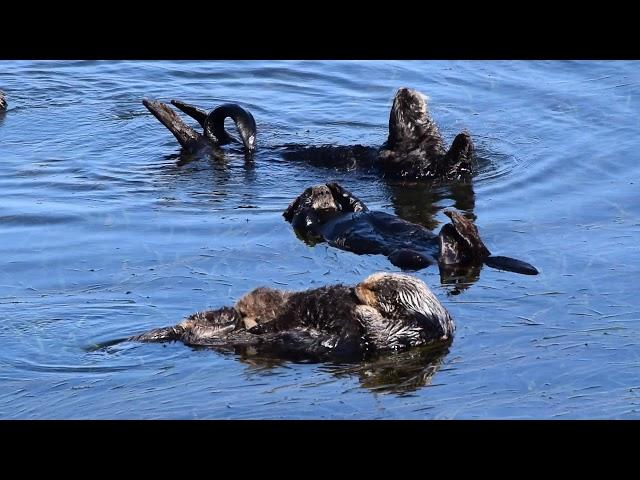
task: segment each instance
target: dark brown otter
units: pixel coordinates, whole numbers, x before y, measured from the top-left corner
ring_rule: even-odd
[[[375,273],[356,286],[334,285],[298,292],[286,292],[263,287],[256,289],[242,297],[234,306],[194,314],[175,326],[157,329],[132,338],[129,340],[151,342],[177,340],[189,345],[220,347],[250,347],[262,353],[318,359],[361,357],[378,352],[393,351],[429,344],[436,341],[446,342],[451,340],[456,326],[447,311],[422,281],[412,276],[396,273]]]
[[[440,265],[441,270],[450,270],[450,266],[480,265],[484,263],[489,266],[518,273],[534,275],[538,273],[537,269],[528,263],[507,257],[493,256],[481,240],[476,226],[462,215],[452,210],[444,212],[452,221],[443,226],[438,235],[420,225],[408,222],[385,212],[370,211],[363,202],[337,183],[328,183],[308,188],[290,204],[283,214],[302,238],[309,243],[324,241],[338,248],[360,254],[384,254],[395,265],[404,269],[420,269],[435,263]]]
[[[173,99],[171,103],[196,120],[203,127],[203,134],[199,133],[183,122],[177,114],[167,105],[161,102],[145,99],[142,103],[166,128],[170,130],[184,149],[191,153],[199,152],[205,150],[217,149],[221,146],[238,141],[226,132],[224,126],[225,118],[231,118],[236,125],[247,155],[251,155],[255,149],[256,133],[256,125],[252,114],[238,105],[232,103],[220,105],[209,113],[198,108]]]
[[[474,149],[472,139],[468,132],[464,131],[456,136],[449,149],[445,147],[443,139],[428,110],[425,96],[418,91],[407,88],[400,88],[395,95],[389,118],[389,131],[387,140],[379,149],[360,145],[350,146],[325,146],[309,147],[285,146],[283,154],[286,158],[306,160],[314,164],[332,167],[346,166],[351,168],[361,167],[378,169],[384,177],[414,180],[425,179],[457,179],[469,177],[472,171]]]

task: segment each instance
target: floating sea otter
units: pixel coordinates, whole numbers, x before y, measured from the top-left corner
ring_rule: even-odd
[[[414,180],[447,178],[454,179],[468,177],[472,171],[474,147],[470,136],[465,130],[456,136],[449,149],[445,148],[444,142],[435,123],[429,113],[424,95],[412,89],[402,88],[396,92],[389,118],[389,132],[387,140],[380,148],[359,145],[349,146],[310,146],[289,145],[281,146],[284,158],[295,160],[305,160],[313,164],[331,167],[360,167],[378,169],[384,177]],[[185,124],[167,105],[160,102],[144,100],[143,104],[174,134],[182,146],[190,151],[198,150],[204,145],[222,145],[233,140],[224,130],[224,119],[229,116],[234,120],[247,151],[252,152],[255,147],[256,125],[251,113],[234,104],[221,105],[209,114],[201,109],[173,99],[171,103],[196,120],[204,129],[204,135],[198,134]]]
[[[256,124],[252,114],[238,105],[231,103],[220,105],[209,113],[203,110],[173,99],[172,104],[196,120],[203,127],[203,134],[199,133],[184,123],[178,115],[167,105],[161,102],[145,99],[142,103],[164,126],[170,130],[184,149],[191,153],[195,153],[204,150],[211,150],[215,152],[220,146],[238,141],[225,131],[224,122],[226,118],[231,118],[235,123],[248,156],[255,150],[256,132]]]
[[[129,339],[143,342],[181,341],[188,345],[228,348],[251,348],[262,354],[321,360],[336,358],[362,358],[374,353],[397,350],[451,340],[455,329],[453,321],[448,312],[422,281],[406,274],[390,273],[375,273],[356,286],[334,285],[298,292],[289,292],[262,287],[254,290],[242,297],[234,306],[197,313],[175,326],[153,330]]]
[[[474,148],[469,132],[463,131],[456,136],[448,150],[445,146],[444,142],[435,123],[428,112],[425,96],[415,90],[400,87],[395,96],[389,118],[389,132],[387,140],[380,148],[369,147],[360,145],[350,146],[321,146],[313,147],[285,146],[283,154],[285,158],[302,159],[314,164],[335,167],[361,167],[378,169],[385,177],[407,179],[411,180],[444,178],[455,179],[468,177],[472,171],[472,165]]]
[[[471,221],[454,211],[444,211],[452,222],[443,226],[438,235],[420,225],[408,222],[388,213],[368,210],[365,204],[352,194],[336,183],[329,183],[308,188],[290,204],[283,215],[301,237],[309,243],[324,241],[341,249],[360,254],[385,254],[393,264],[404,269],[420,269],[437,262],[444,271],[450,267],[485,264],[492,267],[523,274],[538,275],[537,269],[528,263],[507,257],[492,256],[480,238],[477,228]]]

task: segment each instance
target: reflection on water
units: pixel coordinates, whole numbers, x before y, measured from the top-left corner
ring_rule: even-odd
[[[403,183],[388,181],[383,184],[392,203],[394,212],[401,218],[410,222],[419,224],[434,231],[441,223],[436,219],[436,215],[444,209],[452,207],[460,211],[469,219],[476,220],[474,213],[475,201],[475,195],[472,182],[407,182]]]
[[[450,342],[437,343],[401,352],[382,355],[365,361],[346,363],[338,363],[326,362],[320,365],[322,369],[337,377],[356,378],[362,387],[375,392],[382,392],[399,394],[411,392],[430,384],[434,376],[440,368],[444,359],[449,352]],[[305,356],[284,358],[280,355],[270,355],[262,348],[259,352],[253,346],[243,346],[239,347],[183,347],[198,351],[214,353],[231,356],[247,366],[254,372],[268,373],[284,367],[291,362],[303,364],[318,364],[318,361]],[[121,340],[94,347],[92,351],[102,350],[109,351],[109,346],[118,344]]]
[[[431,384],[433,378],[440,368],[445,357],[449,352],[449,345],[432,345],[382,357],[356,365],[342,366],[328,366],[327,370],[337,376],[352,375],[357,377],[361,386],[374,392],[403,393],[409,393]]]

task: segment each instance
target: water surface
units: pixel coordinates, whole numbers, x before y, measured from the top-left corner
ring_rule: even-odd
[[[7,93],[10,109],[0,120],[0,257],[0,418],[637,418],[640,401],[639,200],[640,63],[636,62],[418,62],[344,61],[98,62],[0,62],[0,88]],[[442,284],[436,268],[418,272],[455,317],[458,332],[448,353],[409,352],[374,365],[351,366],[265,362],[177,344],[120,344],[96,351],[91,346],[176,322],[194,311],[226,305],[260,284],[298,290],[338,282],[355,283],[374,271],[398,271],[381,256],[358,256],[322,245],[311,247],[298,240],[280,213],[305,187],[331,180],[340,182],[372,207],[436,229],[448,220],[442,210],[451,206],[472,214],[491,252],[532,262],[542,272],[533,278],[484,267],[475,283],[457,286]],[[430,96],[430,109],[448,142],[464,127],[472,133],[482,161],[471,185],[402,185],[387,183],[368,173],[321,169],[281,159],[279,144],[381,144],[386,138],[388,114],[394,92],[400,86],[414,87]],[[259,149],[252,164],[246,164],[239,149],[228,148],[224,163],[202,158],[181,164],[176,140],[140,103],[144,96],[166,101],[175,97],[208,109],[225,101],[237,101],[253,112],[259,127]]]

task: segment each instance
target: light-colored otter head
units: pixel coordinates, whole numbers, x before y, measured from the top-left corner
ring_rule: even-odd
[[[327,185],[323,184],[308,188],[290,204],[283,214],[286,220],[290,222],[297,230],[304,231],[311,230],[313,226],[323,222],[337,213],[341,210],[340,205],[337,203],[332,191]]]
[[[356,286],[355,291],[357,298],[365,305],[373,308],[380,312],[383,317],[390,320],[390,324],[404,323],[415,324],[424,331],[427,337],[433,337],[450,338],[456,328],[450,315],[424,282],[417,278],[409,275],[397,273],[375,273],[368,277]]]
[[[418,144],[425,136],[437,134],[437,130],[428,113],[427,108],[427,97],[421,93],[415,90],[407,88],[400,88],[395,95],[389,119],[389,131],[388,144],[391,149],[400,144]]]

